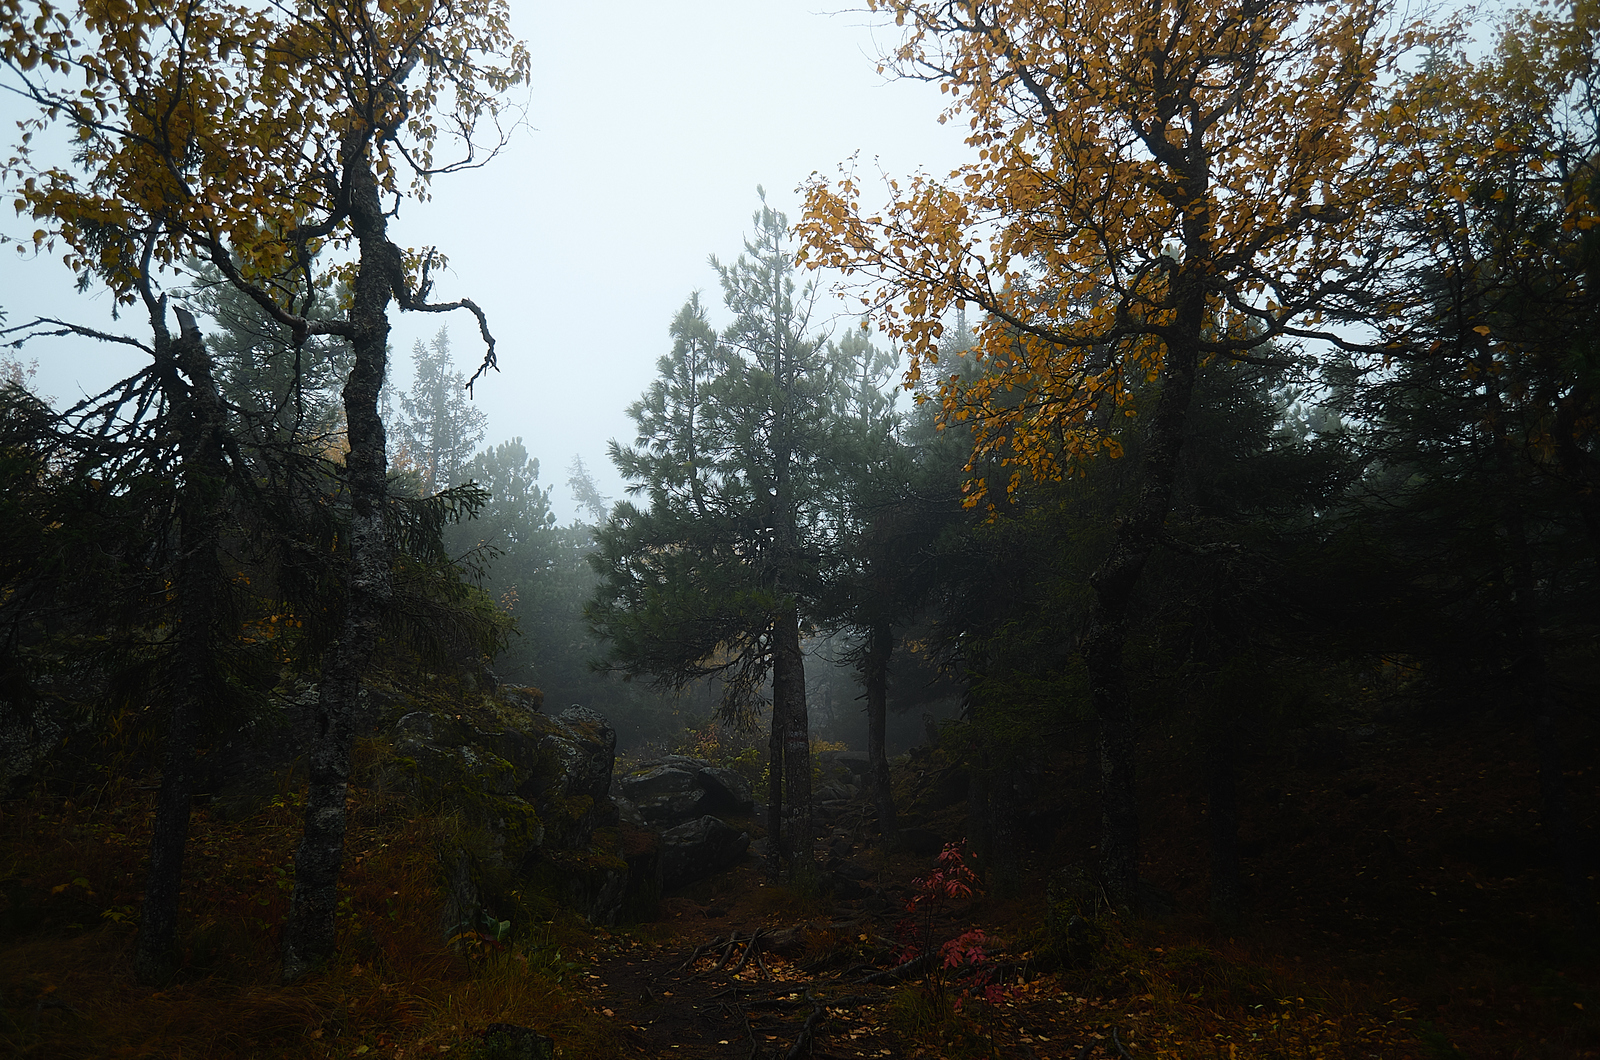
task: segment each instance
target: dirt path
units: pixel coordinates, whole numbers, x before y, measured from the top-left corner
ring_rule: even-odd
[[[770,910],[769,890],[753,862],[724,875],[708,899],[669,898],[660,937],[652,941],[617,935],[587,970],[595,1009],[621,1026],[630,1056],[768,1060],[804,1057],[863,1058],[936,1057],[945,1053],[909,1050],[891,1025],[891,1012],[899,1005],[901,1021],[918,1018],[917,1005],[891,1001],[896,990],[914,1000],[924,994],[927,962],[902,966],[903,901],[840,901],[806,915]],[[992,957],[1005,970],[1006,996],[997,1006],[974,1005],[986,1014],[978,1023],[986,1041],[968,1041],[963,1053],[1048,1060],[1118,1055],[1110,1034],[1117,1025],[1088,1001],[1056,991],[1053,977],[1026,982],[1026,966],[1002,951]],[[906,856],[885,865],[880,858],[873,893],[895,895],[926,869],[925,860]],[[933,926],[933,938],[954,937],[972,923],[968,906],[960,903],[944,910]],[[1122,1019],[1120,1041],[1127,1041],[1130,1023]]]

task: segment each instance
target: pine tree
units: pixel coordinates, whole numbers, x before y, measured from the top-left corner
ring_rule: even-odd
[[[629,411],[639,428],[634,446],[612,445],[612,457],[636,500],[621,501],[597,536],[601,588],[589,612],[594,628],[610,640],[608,663],[624,673],[649,675],[661,686],[679,689],[708,676],[722,679],[722,716],[748,725],[767,703],[766,680],[772,678],[768,808],[772,835],[782,835],[798,872],[808,871],[812,833],[809,740],[801,627],[811,616],[835,544],[828,509],[832,435],[839,380],[821,340],[807,335],[810,288],[797,289],[784,216],[763,203],[743,255],[728,265],[713,259],[733,321],[719,335],[708,322],[698,295],[690,297],[670,328],[674,349],[658,362],[659,378]]]
[[[414,377],[409,392],[401,397],[402,418],[395,427],[412,464],[420,474],[423,496],[431,495],[460,481],[465,467],[485,435],[487,418],[483,411],[471,405],[466,390],[466,376],[454,367],[448,329],[443,327],[427,345],[418,339],[413,348]]]

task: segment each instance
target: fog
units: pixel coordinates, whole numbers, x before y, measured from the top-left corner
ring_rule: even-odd
[[[831,13],[803,0],[701,2],[684,5],[632,2],[607,5],[603,20],[591,6],[514,4],[514,23],[533,55],[533,82],[526,96],[526,119],[498,158],[483,169],[439,178],[428,203],[404,202],[391,231],[406,246],[438,246],[451,265],[435,282],[435,299],[473,298],[486,310],[499,346],[500,371],[477,389],[476,400],[489,416],[487,445],[519,435],[537,458],[563,521],[577,512],[563,482],[573,454],[582,455],[603,490],[616,499],[623,489],[605,454],[609,438],[632,439],[625,408],[652,379],[656,358],[668,350],[668,320],[692,290],[703,289],[721,304],[707,256],[737,257],[762,185],[771,203],[795,217],[798,186],[814,171],[829,175],[854,156],[860,173],[946,172],[963,157],[960,130],[936,123],[942,99],[933,85],[878,74],[877,58],[897,37],[864,12]],[[114,324],[105,292],[74,293],[74,280],[55,255],[23,255],[0,247],[0,302],[13,326],[42,314],[144,337],[139,312]],[[39,363],[35,387],[60,403],[107,384],[139,360],[79,338],[32,342],[19,356]],[[409,381],[411,345],[449,325],[459,367],[470,368],[482,353],[471,317],[392,313],[393,382],[403,390]],[[0,92],[0,121],[8,132],[28,110],[18,95]],[[36,226],[6,210],[0,233],[24,240]],[[819,307],[818,324],[839,326],[849,307],[834,299]]]

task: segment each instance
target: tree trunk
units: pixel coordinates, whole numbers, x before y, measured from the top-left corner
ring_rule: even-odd
[[[365,141],[354,148],[363,153],[352,167],[351,221],[359,242],[360,258],[351,313],[353,364],[343,392],[349,442],[344,478],[351,503],[346,609],[340,634],[323,671],[309,763],[310,781],[303,838],[296,854],[293,902],[283,941],[283,981],[294,980],[334,955],[336,939],[337,882],[342,863],[350,757],[361,677],[377,644],[382,615],[392,595],[391,557],[383,524],[387,496],[385,434],[378,403],[385,378],[388,334],[387,306],[398,284],[404,283],[399,250],[387,239],[385,218]]]
[[[1130,511],[1120,522],[1109,554],[1090,579],[1096,597],[1083,642],[1091,702],[1098,718],[1102,809],[1101,864],[1103,882],[1112,901],[1122,908],[1134,907],[1138,882],[1139,834],[1135,786],[1136,730],[1123,662],[1127,617],[1142,570],[1160,538],[1170,506],[1181,452],[1185,422],[1193,395],[1205,301],[1198,277],[1189,277],[1185,267],[1175,281],[1179,286],[1178,307],[1160,374],[1160,395],[1145,428],[1141,489]]]
[[[1541,628],[1537,583],[1523,514],[1520,467],[1507,431],[1506,410],[1498,389],[1497,374],[1485,371],[1488,420],[1503,507],[1500,516],[1512,596],[1508,610],[1517,656],[1512,666],[1527,718],[1532,724],[1544,825],[1553,848],[1575,927],[1587,937],[1600,931],[1593,890],[1586,871],[1585,843],[1570,809],[1562,765],[1561,741],[1555,718],[1556,705],[1551,693]],[[1481,355],[1484,365],[1493,365],[1487,353]]]
[[[769,841],[767,873],[770,879],[776,881],[781,873],[781,864],[785,854],[783,839],[783,752],[785,723],[775,695],[772,713],[769,740],[769,751],[767,823]]]
[[[164,321],[165,301],[154,316],[158,370],[178,427],[180,475],[178,560],[174,589],[178,611],[168,723],[161,784],[151,838],[150,857],[134,958],[135,977],[145,985],[159,985],[170,978],[175,968],[175,938],[183,863],[192,808],[195,738],[200,719],[218,690],[214,652],[224,583],[218,558],[220,501],[226,473],[222,463],[222,411],[201,335],[191,315],[179,309],[180,335],[175,343],[169,338]],[[190,379],[187,387],[177,374],[179,370]]]
[[[886,751],[886,725],[888,670],[893,648],[892,628],[887,621],[879,620],[871,626],[864,662],[867,720],[868,785],[876,813],[881,837],[885,845],[893,845],[898,831]]]
[[[774,625],[773,684],[775,717],[782,717],[783,780],[786,798],[786,836],[790,852],[793,876],[802,877],[810,873],[814,856],[808,712],[806,707],[804,666],[799,634],[798,609],[792,605],[781,612]]]
[[[1227,707],[1218,707],[1213,717],[1207,748],[1206,769],[1208,821],[1210,856],[1210,909],[1213,920],[1220,925],[1230,928],[1239,922],[1242,912],[1240,871],[1238,847],[1238,820],[1235,764],[1237,747],[1237,728]]]
[[[981,866],[992,893],[1003,896],[1014,894],[1019,878],[1016,842],[1016,789],[1013,777],[1016,764],[1005,739],[996,733],[987,715],[989,710],[973,703],[970,710],[973,727],[978,743],[968,757],[968,839],[971,853]]]

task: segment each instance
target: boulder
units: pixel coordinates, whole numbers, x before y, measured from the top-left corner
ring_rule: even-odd
[[[819,883],[822,889],[841,901],[854,901],[872,896],[875,892],[863,882],[836,872],[824,872],[820,874]]]
[[[701,815],[707,800],[705,789],[699,784],[697,773],[671,765],[661,765],[623,778],[619,784],[625,796],[645,819],[655,825],[669,825]]]
[[[598,803],[609,796],[615,758],[616,734],[604,717],[596,712],[575,704],[556,718],[561,731],[548,733],[540,743],[540,750],[555,755],[559,765],[563,795],[588,797]]]
[[[694,773],[698,784],[706,793],[708,810],[727,813],[749,813],[754,805],[752,790],[748,782],[738,773],[705,760],[687,756],[671,755],[656,761],[662,765],[669,765]]]
[[[669,890],[727,869],[738,863],[745,856],[750,844],[748,833],[738,832],[719,818],[704,814],[696,820],[684,823],[668,830],[661,835],[661,859],[663,888]]]
[[[835,782],[830,782],[814,789],[813,798],[814,802],[846,802],[851,800],[859,794],[858,789],[851,785]]]
[[[618,781],[622,794],[635,805],[644,818],[658,827],[669,827],[709,813],[742,814],[752,812],[754,802],[749,784],[739,774],[705,760],[677,755],[669,755],[649,762],[642,769]]]
[[[643,815],[631,801],[622,795],[614,794],[609,798],[617,812],[618,820],[623,823],[637,830],[646,831],[650,830],[650,825]]]
[[[313,741],[320,695],[318,685],[308,682],[274,689],[261,708],[245,714],[233,728],[219,735],[196,764],[196,792],[200,798],[210,797],[212,811],[224,819],[240,820],[259,812],[281,791],[286,771],[302,771]],[[404,700],[391,690],[363,686],[359,692],[353,723],[356,738],[371,737],[389,728],[397,714],[405,710]]]
[[[532,714],[543,712],[544,694],[541,689],[523,686],[500,685],[491,689],[510,707]]]
[[[47,762],[68,737],[88,728],[88,714],[72,709],[70,704],[41,697],[33,701],[0,699],[0,794],[5,794]]]
[[[411,794],[425,806],[450,811],[443,818],[460,826],[440,841],[448,892],[444,928],[448,933],[472,921],[501,894],[517,889],[523,881],[535,881],[597,923],[614,923],[628,893],[629,866],[615,831],[621,813],[610,797],[616,735],[602,715],[577,706],[554,717],[488,697],[480,706],[456,715],[415,709],[395,720],[392,731],[395,756],[387,768],[386,782]]]
[[[40,776],[45,770],[59,768],[68,757],[57,753],[84,734],[92,733],[101,719],[88,707],[107,692],[107,676],[93,663],[75,659],[63,659],[47,667],[45,672],[1,690],[0,699],[0,798],[11,793],[28,779]],[[23,645],[9,643],[8,650],[17,650]]]

